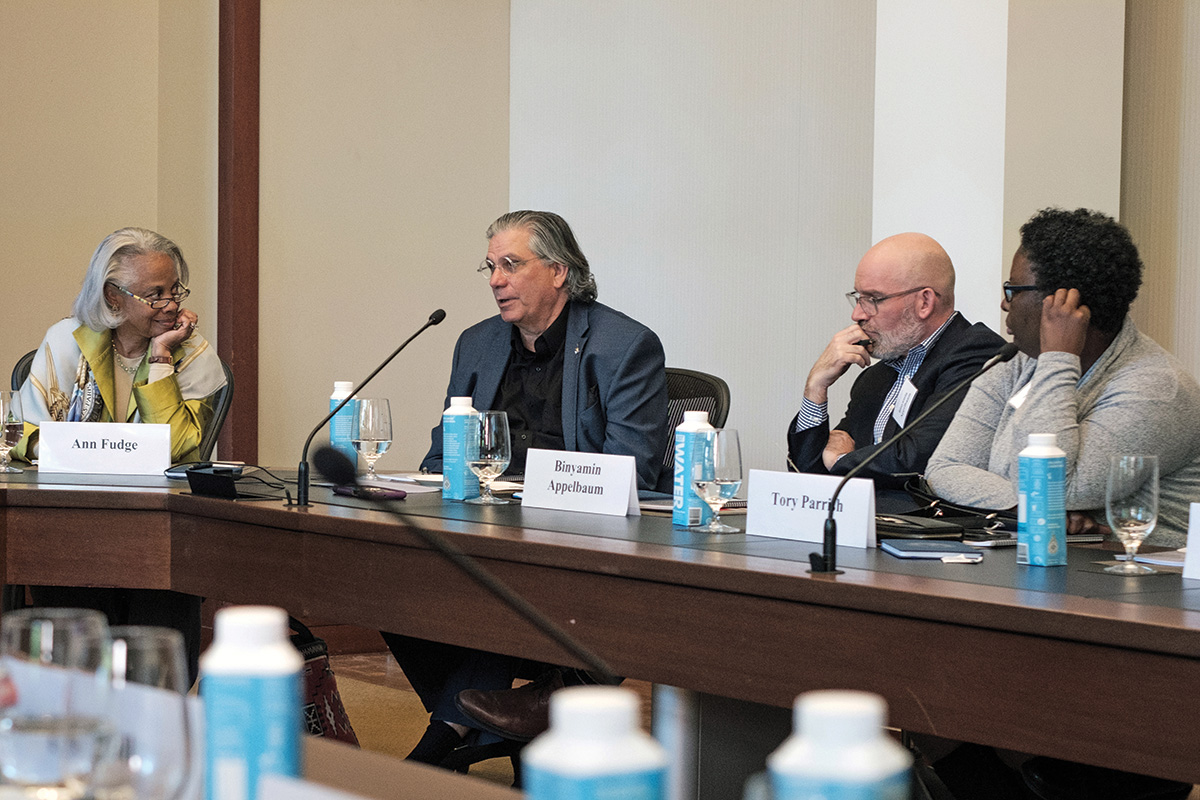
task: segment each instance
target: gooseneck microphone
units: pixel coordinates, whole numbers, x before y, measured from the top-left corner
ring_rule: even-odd
[[[823,553],[810,552],[811,573],[840,573],[836,566],[837,524],[834,515],[837,499],[842,489],[850,479],[854,477],[879,456],[893,446],[905,435],[941,406],[968,386],[976,379],[997,365],[1010,360],[1018,353],[1018,346],[1011,342],[1006,344],[974,373],[947,392],[934,403],[882,444],[869,456],[846,473],[835,489],[830,502],[829,513],[824,525]]]
[[[296,502],[296,506],[308,506],[310,479],[308,460],[308,452],[311,442],[319,430],[339,411],[368,383],[402,351],[407,345],[428,328],[442,322],[446,315],[444,309],[437,309],[429,317],[426,323],[396,349],[372,372],[360,383],[333,409],[316,425],[305,441],[297,473],[298,482]]]
[[[437,531],[418,525],[410,525],[409,529],[416,533],[424,542],[458,567],[477,583],[578,660],[603,683],[614,685],[618,683],[607,663],[576,640],[569,634],[447,540]],[[345,455],[330,447],[321,447],[314,454],[313,462],[319,472],[325,479],[338,486],[356,486],[355,467]],[[405,516],[389,500],[366,497],[397,517]]]

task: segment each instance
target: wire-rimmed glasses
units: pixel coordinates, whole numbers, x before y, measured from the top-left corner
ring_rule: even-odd
[[[163,298],[147,299],[136,294],[126,288],[110,282],[111,286],[117,291],[130,297],[156,310],[164,309],[173,302],[177,305],[181,305],[183,301],[190,295],[190,289],[180,284],[176,284],[172,289],[169,297]]]

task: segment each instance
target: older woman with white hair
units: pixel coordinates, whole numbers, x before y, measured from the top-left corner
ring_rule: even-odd
[[[37,423],[42,421],[123,422],[165,423],[171,426],[172,461],[196,461],[202,433],[214,414],[212,397],[227,381],[215,350],[196,332],[197,314],[181,306],[188,295],[188,267],[178,246],[158,233],[139,228],[123,228],[107,236],[93,254],[71,317],[52,325],[37,351],[21,393],[26,419],[26,434],[12,454],[30,461],[37,454]],[[196,676],[200,642],[200,598],[168,590],[33,586],[31,592],[35,605],[92,608],[104,611],[111,624],[143,624],[171,626],[183,632],[192,679]]]
[[[13,451],[13,457],[31,460],[37,452],[36,424],[43,420],[166,423],[171,426],[171,455],[173,462],[196,460],[201,436],[214,411],[211,398],[226,382],[219,358],[207,341],[195,331],[198,315],[181,305],[188,295],[188,267],[177,244],[154,232],[133,227],[120,229],[106,237],[93,254],[71,317],[52,325],[38,350],[21,393],[27,424],[26,436]]]

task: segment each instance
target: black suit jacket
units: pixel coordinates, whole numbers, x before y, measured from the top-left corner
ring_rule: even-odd
[[[854,384],[845,416],[836,427],[850,434],[858,447],[838,460],[831,472],[825,468],[821,455],[830,436],[828,422],[796,434],[794,415],[788,427],[789,456],[800,472],[844,474],[870,456],[877,448],[873,443],[875,422],[881,407],[898,374],[894,368],[880,361],[862,372]],[[950,322],[927,355],[912,380],[917,392],[906,418],[911,421],[928,405],[973,373],[1004,344],[1004,339],[982,323],[970,324],[959,314]],[[922,473],[965,395],[965,390],[943,406],[858,475],[874,479],[878,488],[898,488],[904,481],[893,476],[910,473]],[[889,418],[883,437],[884,442],[900,429],[894,418]]]

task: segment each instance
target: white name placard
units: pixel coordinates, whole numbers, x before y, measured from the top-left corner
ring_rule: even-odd
[[[161,475],[170,465],[170,428],[169,424],[48,422],[40,423],[38,448],[39,472],[56,472],[131,475]]]
[[[530,449],[527,457],[522,502],[523,506],[621,516],[640,515],[637,496],[635,459],[631,456]]]
[[[1190,503],[1189,524],[1183,574],[1183,578],[1200,580],[1200,503]]]
[[[829,503],[841,477],[835,476],[760,470],[750,470],[746,533],[756,535],[818,543],[823,542],[824,525],[829,513]],[[872,480],[855,478],[849,481],[838,496],[834,518],[837,523],[838,545],[872,549],[876,544],[874,484]]]

